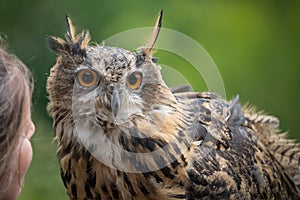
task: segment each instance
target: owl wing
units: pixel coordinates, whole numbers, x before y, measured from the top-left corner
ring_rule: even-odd
[[[238,96],[229,104],[223,100],[217,95],[213,93],[205,92],[200,93],[190,92],[186,92],[182,93],[174,93],[180,101],[185,101],[184,103],[191,104],[191,112],[198,113],[193,115],[198,118],[199,123],[196,134],[193,133],[191,137],[192,137],[194,141],[200,141],[202,146],[206,146],[215,149],[225,149],[229,147],[229,142],[232,138],[231,132],[229,128],[233,129],[242,124],[243,120],[242,111],[240,106],[238,103]]]
[[[269,199],[275,197],[278,199],[299,199],[297,188],[288,173],[284,170],[284,166],[275,157],[274,152],[269,149],[270,146],[266,145],[266,139],[263,140],[260,136],[262,133],[267,139],[268,135],[264,133],[266,127],[261,129],[255,128],[255,124],[250,126],[251,119],[248,115],[244,113],[238,101],[238,97],[229,102],[223,100],[213,93],[194,93],[190,92],[176,94],[189,100],[194,99],[197,101],[199,116],[199,128],[193,139],[192,149],[187,156],[190,161],[187,167],[187,173],[190,181],[187,194],[189,199],[248,199],[252,198]]]
[[[248,106],[243,109],[245,118],[245,126],[255,130],[258,135],[258,137],[264,144],[276,159],[283,167],[286,173],[290,175],[290,176],[296,184],[300,184],[300,149],[298,144],[293,140],[286,138],[287,133],[280,133],[279,126],[279,120],[275,117],[267,115],[261,112],[256,112],[255,109]]]

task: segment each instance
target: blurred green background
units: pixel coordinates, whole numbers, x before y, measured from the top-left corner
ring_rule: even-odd
[[[254,1],[223,1],[219,0],[209,1],[188,1],[130,0],[126,1],[78,0],[54,0],[50,1],[40,0],[0,0],[0,33],[6,35],[11,47],[19,58],[32,70],[35,80],[35,85],[33,118],[36,125],[36,132],[32,140],[34,151],[34,157],[26,178],[24,187],[19,200],[33,200],[37,199],[50,200],[67,199],[59,174],[59,168],[55,153],[56,144],[53,140],[52,122],[46,112],[47,96],[45,88],[46,80],[50,68],[55,62],[55,55],[46,48],[45,41],[45,36],[49,34],[63,37],[65,30],[65,13],[69,13],[79,28],[89,29],[92,36],[92,41],[101,42],[107,38],[122,31],[139,27],[152,26],[160,9],[164,9],[163,27],[179,31],[189,36],[197,41],[205,48],[217,65],[224,81],[227,99],[230,99],[239,93],[241,102],[246,103],[248,102],[265,111],[280,118],[282,130],[289,130],[291,138],[300,139],[299,128],[300,98],[300,1],[282,1],[276,0]],[[159,62],[182,70],[193,85],[194,89],[200,91],[207,89],[202,80],[185,70],[186,61],[162,51],[155,54],[159,58]],[[172,85],[177,84],[174,77]]]

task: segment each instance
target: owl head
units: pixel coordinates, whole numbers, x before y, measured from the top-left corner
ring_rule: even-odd
[[[85,30],[77,34],[70,18],[66,17],[67,32],[65,36],[65,40],[52,36],[47,37],[47,42],[50,49],[55,52],[58,56],[56,65],[52,69],[48,81],[48,89],[52,106],[60,106],[65,109],[70,109],[78,103],[78,108],[89,103],[93,103],[98,116],[104,121],[111,123],[120,123],[125,121],[134,117],[144,116],[149,110],[155,109],[155,106],[160,105],[159,100],[162,95],[167,95],[162,92],[168,92],[167,86],[162,79],[160,72],[160,66],[155,64],[155,60],[152,56],[152,50],[160,29],[162,16],[162,11],[157,20],[151,37],[146,45],[133,52],[121,48],[98,45],[89,46],[90,37],[89,32]]]
[[[149,122],[153,121],[154,116],[170,114],[176,109],[176,100],[173,94],[166,85],[162,78],[160,70],[160,66],[155,63],[156,59],[152,57],[153,47],[160,30],[162,18],[162,10],[156,21],[152,35],[146,44],[134,52],[120,48],[101,45],[89,45],[90,37],[89,32],[85,30],[78,34],[75,29],[69,16],[66,17],[66,22],[67,32],[64,39],[53,36],[48,36],[47,41],[49,48],[57,54],[57,62],[52,68],[48,78],[47,87],[50,99],[49,110],[55,120],[63,113],[72,113],[73,116],[93,116],[95,122],[107,127],[119,126],[138,119],[143,119]]]
[[[161,11],[151,36],[146,44],[134,52],[120,48],[101,45],[89,45],[90,37],[89,32],[85,30],[77,35],[70,18],[66,17],[67,32],[64,39],[53,36],[47,37],[48,47],[57,54],[57,60],[50,73],[47,84],[47,89],[50,101],[48,109],[54,120],[55,134],[59,144],[59,148],[64,149],[57,152],[68,150],[69,140],[82,144],[96,157],[104,161],[107,165],[122,168],[126,156],[130,160],[134,156],[134,163],[145,163],[143,155],[139,157],[133,155],[123,156],[128,152],[146,153],[158,150],[151,160],[143,170],[145,171],[163,166],[165,162],[160,165],[153,163],[154,158],[160,158],[166,150],[161,149],[171,142],[174,144],[169,152],[177,152],[179,156],[183,147],[176,146],[187,146],[187,140],[183,139],[184,134],[180,134],[189,124],[187,116],[182,116],[182,109],[187,109],[188,106],[182,106],[163,80],[160,71],[160,66],[155,63],[156,59],[152,57],[153,47],[160,30],[162,17]],[[141,164],[137,164],[133,169],[122,169],[133,172],[137,169],[141,170]],[[174,156],[170,154],[167,160],[174,161]]]

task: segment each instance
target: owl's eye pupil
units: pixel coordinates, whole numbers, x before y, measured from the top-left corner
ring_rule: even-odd
[[[134,90],[138,88],[139,88],[140,84],[141,86],[142,80],[142,73],[137,71],[132,73],[127,77],[127,85],[130,89]]]
[[[132,85],[136,84],[137,80],[137,77],[133,74],[131,74],[128,78],[128,82],[131,86]]]
[[[91,69],[83,69],[79,71],[77,75],[77,79],[80,85],[84,87],[90,87],[96,85],[98,81],[98,73],[95,71]]]
[[[85,83],[89,84],[92,83],[95,77],[94,76],[91,72],[87,72],[82,75],[82,79]]]

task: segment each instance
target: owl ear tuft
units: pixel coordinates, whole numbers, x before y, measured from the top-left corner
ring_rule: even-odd
[[[155,24],[154,29],[151,36],[145,46],[141,48],[142,54],[147,57],[152,58],[153,50],[154,45],[158,37],[162,23],[163,10],[161,10]]]
[[[74,42],[75,43],[76,30],[70,17],[67,13],[66,16],[66,25],[67,33],[65,35],[66,40],[70,42]]]
[[[64,47],[65,41],[62,39],[58,37],[54,36],[46,36],[46,42],[49,49],[55,53],[59,53],[60,51],[64,49]]]
[[[63,51],[67,52],[74,55],[75,54],[81,54],[85,55],[86,53],[86,49],[90,40],[90,35],[88,31],[84,29],[81,33],[77,34],[76,35],[76,30],[72,22],[71,18],[67,15],[66,16],[66,24],[67,34],[66,32],[65,37],[66,41],[61,38],[54,36],[48,36],[46,37],[46,41],[48,45],[49,48],[56,53],[59,53]]]

